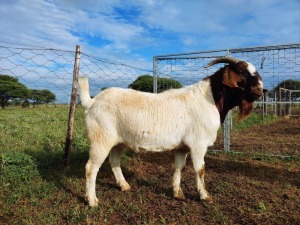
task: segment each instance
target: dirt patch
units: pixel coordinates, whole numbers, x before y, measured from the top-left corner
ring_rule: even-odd
[[[231,150],[235,151],[248,152],[255,152],[263,154],[278,155],[291,156],[295,156],[300,157],[300,118],[283,118],[276,122],[266,125],[262,125],[255,127],[245,129],[238,131],[232,132],[231,137]],[[220,135],[213,148],[216,149],[223,149],[223,137],[224,136]]]
[[[97,193],[102,193],[106,207],[116,207],[115,201],[122,202],[123,211],[119,210],[110,217],[109,224],[206,224],[298,224],[300,216],[297,212],[300,210],[300,162],[291,163],[279,161],[274,162],[258,161],[254,159],[229,156],[221,154],[215,155],[206,155],[206,170],[205,181],[207,189],[213,198],[213,203],[209,204],[201,201],[196,190],[195,173],[189,156],[182,177],[182,189],[186,197],[186,200],[175,200],[172,195],[172,181],[174,156],[172,152],[160,154],[142,154],[134,158],[124,165],[124,174],[132,188],[131,192],[123,193],[114,188],[114,181],[111,176],[104,176],[97,185]],[[128,213],[128,208],[135,208]]]
[[[205,182],[207,189],[213,198],[213,203],[209,204],[199,200],[199,196],[196,190],[195,175],[189,156],[182,177],[182,189],[186,197],[186,200],[175,200],[172,195],[172,177],[174,170],[173,166],[174,156],[172,152],[157,154],[150,153],[136,155],[124,165],[125,170],[124,174],[133,188],[128,195],[115,190],[107,194],[111,196],[110,200],[116,198],[135,206],[137,210],[125,215],[121,212],[112,215],[111,224],[125,223],[142,224],[146,223],[151,224],[300,224],[300,198],[300,162],[271,159],[254,158],[241,156],[233,156],[221,154],[207,154],[206,159],[206,169]],[[232,134],[232,146],[238,150],[248,152],[259,152],[265,154],[285,154],[299,156],[300,120],[282,119],[275,123],[247,129]],[[100,182],[97,188],[99,193],[104,188]],[[110,177],[110,185],[114,186],[113,181]]]

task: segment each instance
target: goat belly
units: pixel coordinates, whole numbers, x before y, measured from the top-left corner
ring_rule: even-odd
[[[165,147],[148,146],[138,146],[132,150],[136,151],[134,152],[161,152],[173,150],[177,148],[177,145],[175,145],[171,146],[173,145]]]
[[[133,151],[138,152],[158,152],[169,151],[175,149],[179,147],[182,139],[171,134],[169,136],[155,135],[151,135],[151,132],[147,131],[143,131],[138,135],[127,134],[127,135],[123,133],[123,141],[125,145],[130,147]]]

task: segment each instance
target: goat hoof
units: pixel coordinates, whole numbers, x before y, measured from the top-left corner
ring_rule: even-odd
[[[130,191],[131,187],[127,182],[125,183],[124,183],[120,185],[122,193],[123,192]]]
[[[185,198],[185,196],[181,188],[177,189],[179,190],[174,190],[173,195],[175,199],[184,200]]]
[[[88,202],[90,207],[97,207],[98,205],[98,199],[96,196],[95,198],[90,200],[87,196],[86,198]]]
[[[207,196],[206,198],[201,199],[201,200],[206,202],[209,203],[213,203],[213,200],[211,196]]]

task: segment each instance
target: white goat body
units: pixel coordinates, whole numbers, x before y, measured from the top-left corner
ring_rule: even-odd
[[[252,68],[248,85],[245,79],[244,87],[240,87],[236,84],[245,77],[240,76],[230,67],[226,67],[221,69],[212,76],[193,85],[184,88],[169,90],[159,94],[141,92],[129,89],[115,88],[110,88],[103,91],[93,99],[90,98],[88,80],[86,76],[79,79],[80,93],[80,98],[86,112],[86,128],[90,143],[90,156],[86,166],[86,197],[90,206],[96,206],[98,202],[95,190],[95,183],[98,170],[108,155],[111,166],[117,182],[123,191],[129,190],[130,186],[126,181],[122,173],[120,166],[121,153],[125,146],[137,152],[143,152],[147,151],[160,152],[176,149],[175,154],[175,172],[173,176],[173,197],[183,199],[184,195],[180,186],[181,172],[186,163],[187,154],[190,153],[196,175],[197,189],[202,200],[211,200],[205,188],[204,179],[204,158],[208,146],[212,145],[216,139],[218,129],[228,110],[236,105],[240,105],[240,111],[241,115],[250,113],[252,106],[252,102],[262,94],[262,84],[261,79],[257,72]],[[241,68],[247,68],[248,64],[244,62],[233,62]],[[241,90],[249,90],[246,95],[241,94]],[[239,95],[243,97],[232,97],[233,93]],[[223,72],[225,78],[222,85]],[[232,59],[226,59],[230,64]],[[249,103],[245,98],[251,99]],[[234,91],[228,91],[229,87]]]
[[[209,81],[201,81],[200,83],[185,88],[170,90],[159,94],[155,94],[136,91],[131,89],[111,88],[105,90],[93,99],[87,101],[88,105],[86,119],[86,125],[89,133],[97,133],[97,141],[103,141],[100,139],[108,137],[112,140],[114,145],[122,143],[128,146],[133,150],[137,152],[142,151],[162,151],[174,149],[180,145],[192,142],[200,142],[206,147],[213,144],[216,138],[216,133],[220,125],[219,114],[214,102],[210,87]],[[87,78],[81,78],[80,83],[84,82],[86,87]],[[85,93],[89,90],[81,88],[81,92]],[[92,127],[97,130],[91,132]]]

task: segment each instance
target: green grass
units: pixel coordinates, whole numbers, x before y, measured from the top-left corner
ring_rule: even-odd
[[[13,108],[9,108],[4,110],[0,110],[0,133],[1,137],[0,142],[3,151],[40,151],[41,149],[45,151],[58,151],[62,149],[64,145],[66,134],[67,126],[68,110],[68,106],[49,107],[49,108],[42,106],[33,109]],[[75,131],[76,139],[84,136],[84,132],[83,109],[76,109]]]
[[[238,113],[234,112],[232,122],[233,120],[233,131],[236,131],[244,129],[258,126],[262,124],[268,124],[273,122],[279,119],[276,115],[269,115],[271,114],[264,115],[264,117],[259,113],[254,113],[250,114],[247,118],[241,121],[237,121],[237,114]]]
[[[187,166],[183,181],[183,188],[188,197],[186,201],[178,201],[172,198],[171,180],[173,171],[172,160],[163,157],[164,166],[151,160],[147,162],[131,153],[125,154],[123,158],[124,174],[134,189],[128,193],[121,193],[115,184],[114,178],[107,161],[102,166],[99,173],[97,183],[97,194],[101,204],[95,208],[90,208],[84,200],[85,186],[85,164],[88,158],[88,143],[85,132],[84,123],[84,113],[82,108],[76,108],[70,167],[64,168],[62,158],[66,136],[68,112],[68,106],[57,107],[38,107],[33,109],[11,108],[0,111],[0,224],[165,224],[227,224],[238,223],[244,219],[238,216],[241,212],[253,224],[262,223],[268,221],[286,221],[279,216],[275,217],[271,214],[279,210],[262,194],[258,200],[248,203],[252,195],[245,200],[246,190],[242,185],[250,186],[254,189],[258,187],[270,188],[265,181],[249,178],[245,178],[240,175],[236,178],[230,171],[242,171],[242,168],[234,169],[235,165],[239,166],[241,161],[246,160],[244,156],[226,155],[209,155],[211,161],[216,161],[216,174],[214,168],[208,170],[208,190],[212,192],[216,202],[212,205],[199,202],[195,187],[194,173],[191,166]],[[284,189],[286,196],[292,199],[298,194],[295,190],[295,182],[292,178],[290,183],[284,184],[274,190],[274,195],[281,196],[280,188]],[[295,169],[294,162],[279,161],[274,162],[262,161],[270,164],[273,168],[273,164],[288,168],[289,172]],[[241,129],[261,123],[260,118],[254,115],[250,120],[236,129]],[[236,208],[234,200],[240,192],[244,193]],[[287,219],[298,219],[287,214]],[[262,171],[268,169],[268,165],[263,165]],[[292,212],[295,208],[289,206]]]
[[[41,106],[33,109],[15,108],[9,108],[5,110],[0,110],[0,126],[1,166],[0,170],[1,196],[1,209],[5,209],[5,221],[9,220],[11,224],[29,224],[33,223],[42,224],[57,224],[58,221],[62,221],[61,212],[54,210],[46,210],[41,215],[40,210],[44,207],[58,207],[62,202],[67,201],[71,195],[63,190],[69,185],[68,170],[62,166],[62,158],[66,136],[67,126],[68,110],[68,106],[48,107]],[[74,136],[71,160],[75,163],[87,157],[88,145],[85,134],[83,115],[83,109],[76,109]],[[78,220],[77,216],[73,209],[64,209],[66,214],[66,218],[71,218],[71,220]],[[76,176],[84,177],[84,164],[79,172],[78,169]]]

